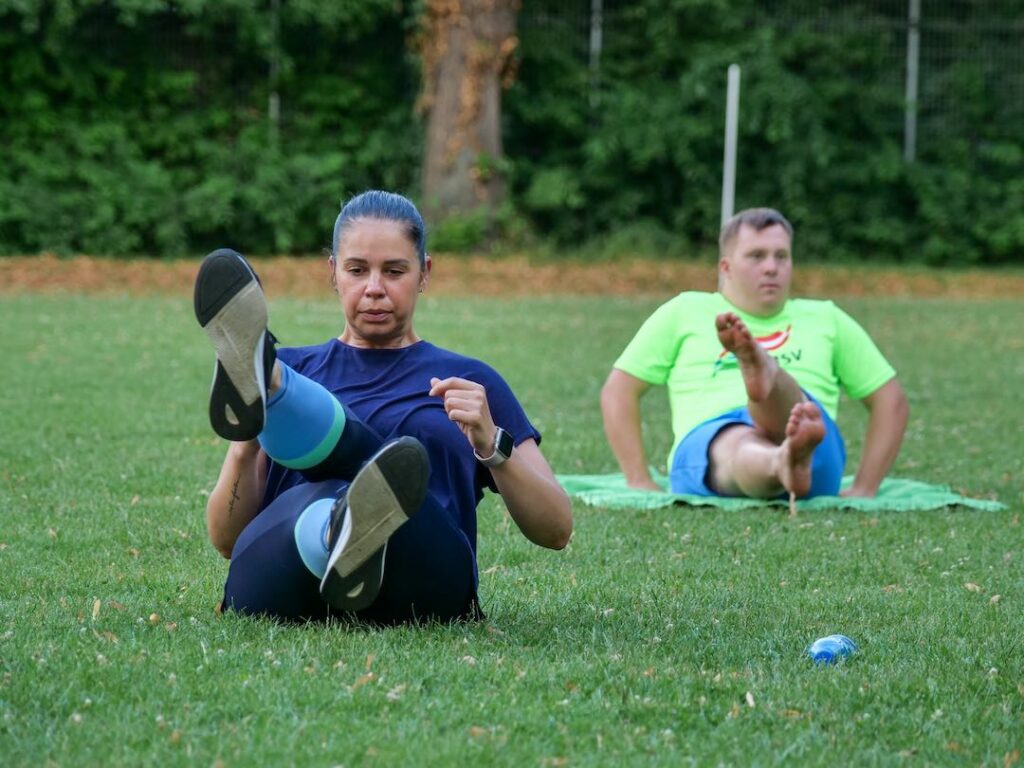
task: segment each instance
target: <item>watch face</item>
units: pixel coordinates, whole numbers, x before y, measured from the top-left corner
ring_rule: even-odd
[[[511,456],[514,446],[514,440],[513,435],[502,429],[499,432],[495,447],[496,451],[507,458]]]

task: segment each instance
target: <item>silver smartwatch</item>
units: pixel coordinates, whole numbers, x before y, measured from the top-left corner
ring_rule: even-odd
[[[474,457],[486,467],[491,468],[499,466],[509,459],[512,453],[514,446],[514,440],[513,436],[502,428],[498,427],[496,431],[495,439],[492,452],[490,456],[484,457],[474,450]]]

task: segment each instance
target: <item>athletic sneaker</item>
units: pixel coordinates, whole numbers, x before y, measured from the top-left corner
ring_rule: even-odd
[[[382,582],[387,542],[391,535],[419,509],[426,495],[429,470],[429,461],[425,448],[413,437],[401,437],[380,449],[360,470],[349,485],[347,493],[336,501],[332,509],[328,532],[329,561],[320,588],[321,594],[329,605],[340,610],[355,611],[368,607],[377,597]]]
[[[209,415],[213,430],[223,438],[234,441],[252,440],[262,431],[265,419],[267,389],[276,356],[274,349],[275,339],[267,329],[267,310],[265,298],[258,279],[248,262],[238,253],[229,249],[219,249],[209,254],[201,264],[196,280],[194,294],[194,308],[196,317],[213,344],[217,357],[214,377],[210,392]]]

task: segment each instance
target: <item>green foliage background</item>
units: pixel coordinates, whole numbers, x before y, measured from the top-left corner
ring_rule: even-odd
[[[1019,260],[1024,249],[1024,77],[1016,51],[1020,37],[993,33],[995,19],[1024,19],[1024,2],[1003,0],[982,4],[953,0],[925,3],[923,40],[950,35],[949,26],[973,24],[989,58],[973,62],[951,61],[922,71],[921,100],[939,95],[951,114],[921,114],[918,163],[903,162],[904,62],[892,56],[903,43],[906,0],[814,3],[798,0],[605,0],[604,47],[595,100],[583,58],[566,47],[563,28],[543,23],[525,32],[521,77],[509,96],[509,154],[513,159],[521,207],[545,230],[567,241],[606,232],[622,246],[660,231],[681,234],[691,242],[707,242],[719,227],[726,71],[731,62],[742,66],[737,208],[769,204],[784,210],[797,227],[801,253],[820,258],[896,259],[934,263],[997,263]],[[543,0],[552,15],[563,3]]]
[[[770,203],[784,210],[798,227],[800,253],[817,258],[897,259],[939,264],[1019,262],[1024,246],[1024,97],[1024,75],[997,54],[1017,38],[976,32],[995,53],[989,62],[952,60],[929,69],[921,89],[941,93],[959,119],[923,113],[918,162],[902,161],[902,64],[893,60],[907,3],[883,0],[821,4],[798,0],[605,0],[604,48],[597,78],[588,69],[585,27],[590,0],[525,0],[521,11],[518,79],[505,97],[504,136],[513,199],[499,218],[509,237],[533,233],[559,249],[585,242],[587,250],[677,252],[712,242],[719,216],[725,69],[733,61],[743,66],[738,207]],[[281,2],[275,36],[273,3],[238,0],[0,0],[0,254],[42,251],[164,255],[201,252],[226,243],[250,252],[309,252],[325,247],[339,200],[372,185],[417,195],[422,129],[415,107],[419,75],[412,43],[421,6],[414,0],[291,0]],[[488,228],[472,217],[438,227],[434,247],[473,247]],[[926,9],[964,23],[982,11],[971,0],[945,0]],[[1024,17],[1024,0],[985,3],[988,21]],[[279,123],[267,119],[272,81],[282,99]],[[950,32],[942,26],[925,30],[930,40]]]
[[[410,112],[418,81],[405,51],[407,15],[385,0],[292,1],[280,4],[279,44],[275,46],[270,5],[239,0],[120,0],[116,2],[5,0],[0,5],[0,90],[0,139],[8,148],[0,158],[0,251],[54,250],[117,254],[199,252],[228,242],[252,252],[306,251],[329,245],[330,229],[341,197],[372,185],[409,190],[419,161],[419,130]],[[271,60],[278,61],[277,88],[282,96],[281,121],[276,131],[267,117]]]

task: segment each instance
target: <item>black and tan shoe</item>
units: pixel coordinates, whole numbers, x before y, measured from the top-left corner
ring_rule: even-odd
[[[219,249],[209,254],[201,264],[195,283],[194,298],[195,315],[214,346],[217,359],[210,395],[209,414],[211,425],[218,435],[232,441],[252,440],[262,431],[265,419],[267,389],[276,356],[274,345],[276,341],[267,329],[267,306],[258,278],[244,257],[231,249]]]
[[[364,464],[350,484],[346,494],[336,501],[332,510],[328,533],[329,561],[319,590],[328,604],[339,610],[358,611],[371,605],[377,597],[382,583],[388,538],[419,509],[425,499],[429,472],[429,460],[425,449],[416,438],[402,437],[386,445]]]

